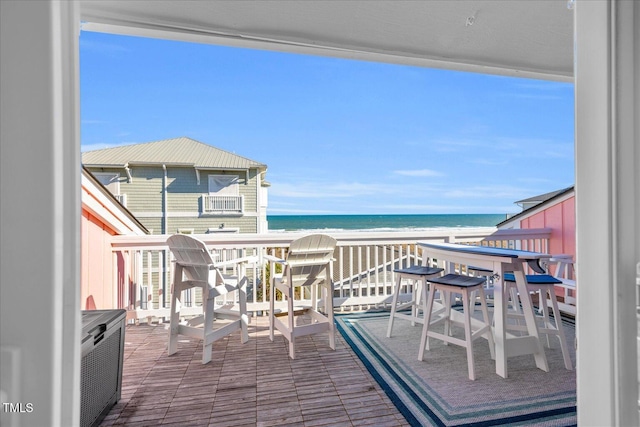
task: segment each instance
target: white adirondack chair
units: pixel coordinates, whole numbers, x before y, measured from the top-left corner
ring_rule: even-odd
[[[246,278],[243,267],[249,262],[256,262],[258,257],[246,257],[219,263],[214,262],[204,243],[195,237],[181,234],[177,234],[168,238],[167,243],[175,259],[173,289],[171,299],[170,331],[168,349],[168,354],[172,355],[177,351],[178,335],[183,335],[203,339],[202,364],[211,362],[213,342],[241,328],[241,343],[248,342],[248,320],[246,301]],[[195,318],[180,323],[180,307],[182,303],[183,291],[195,287],[202,288],[202,302],[203,314]],[[215,309],[215,298],[238,291],[238,301],[239,309],[232,309],[227,306]],[[238,264],[238,274],[231,276],[223,274],[220,269],[231,264]]]
[[[335,350],[335,328],[333,310],[333,288],[331,263],[334,251],[337,243],[335,239],[329,236],[315,233],[296,240],[291,243],[285,260],[266,255],[265,259],[271,261],[270,311],[270,340],[274,340],[274,328],[281,332],[289,342],[289,354],[291,358],[295,359],[295,341],[297,337],[312,334],[320,333],[328,331],[331,349]],[[299,286],[299,295],[303,295],[305,288],[311,290],[311,306],[296,307],[295,302],[296,290]],[[279,289],[287,300],[287,313],[275,313],[275,289]],[[318,311],[317,303],[318,285],[323,290],[324,313]],[[311,323],[305,324],[297,324],[295,316],[307,312],[311,318]],[[283,265],[282,274],[275,274],[275,264]]]

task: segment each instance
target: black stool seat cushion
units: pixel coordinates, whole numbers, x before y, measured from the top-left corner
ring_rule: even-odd
[[[443,268],[436,268],[425,266],[421,266],[416,265],[401,269],[395,269],[394,272],[399,273],[407,274],[422,275],[430,275],[437,274],[443,271]]]
[[[562,281],[550,275],[546,274],[541,274],[537,275],[526,275],[527,282],[530,284],[562,284]],[[504,273],[504,281],[511,282],[515,282],[515,277],[513,273]]]
[[[479,277],[473,277],[464,275],[452,274],[448,274],[442,277],[438,277],[428,280],[432,283],[466,288],[484,285],[486,279]]]

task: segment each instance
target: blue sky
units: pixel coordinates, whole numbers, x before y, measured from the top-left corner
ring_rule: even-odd
[[[514,201],[574,184],[574,84],[273,52],[87,32],[80,33],[81,87],[81,131],[82,151],[186,136],[268,165],[269,214],[355,214],[511,213],[520,211]]]

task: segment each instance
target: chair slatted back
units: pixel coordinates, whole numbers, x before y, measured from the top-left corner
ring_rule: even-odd
[[[168,238],[167,243],[175,259],[176,263],[183,267],[183,272],[188,280],[208,283],[209,278],[209,274],[214,262],[204,243],[200,240],[191,236],[181,234],[177,234]]]
[[[285,276],[291,280],[291,284],[295,286],[309,286],[327,280],[331,281],[329,266],[332,260],[337,241],[330,236],[319,234],[312,234],[296,240],[291,243],[286,259],[287,265],[285,271]]]

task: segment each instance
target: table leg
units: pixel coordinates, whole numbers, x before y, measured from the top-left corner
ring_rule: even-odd
[[[548,372],[549,368],[545,353],[541,342],[533,308],[532,301],[529,293],[527,287],[526,277],[521,264],[514,265],[514,274],[519,295],[521,296],[521,300],[523,312],[526,324],[527,330],[529,336],[535,337],[535,348],[534,357],[536,362],[536,366],[543,371]]]
[[[507,378],[508,374],[507,369],[506,326],[506,304],[505,287],[503,281],[503,267],[501,263],[495,263],[493,271],[498,274],[494,279],[494,333],[495,351],[496,373],[503,378]]]

